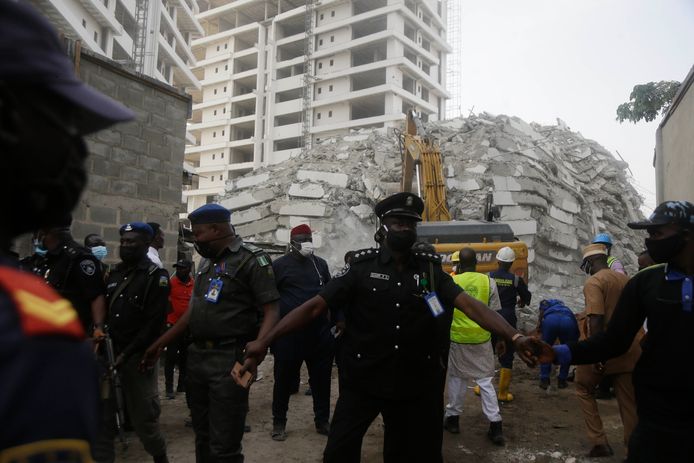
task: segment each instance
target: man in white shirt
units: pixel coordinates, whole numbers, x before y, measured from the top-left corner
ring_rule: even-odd
[[[159,255],[159,249],[163,248],[164,244],[164,235],[161,229],[160,224],[151,222],[147,224],[153,229],[154,233],[154,237],[148,250],[147,255],[151,262],[158,266],[160,268],[164,268],[164,267]]]

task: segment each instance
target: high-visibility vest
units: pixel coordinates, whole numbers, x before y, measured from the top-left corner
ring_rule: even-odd
[[[456,308],[454,312],[450,335],[451,341],[462,344],[480,344],[488,341],[491,337],[491,333],[483,329],[479,325],[464,314],[463,312]],[[464,289],[467,294],[483,303],[488,305],[491,294],[491,290],[489,276],[476,272],[467,272],[453,276],[454,282]]]

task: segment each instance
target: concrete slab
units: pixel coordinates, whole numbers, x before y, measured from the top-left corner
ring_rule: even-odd
[[[307,170],[299,170],[297,173],[297,180],[307,180],[317,182],[323,182],[342,188],[346,188],[349,178],[346,174],[317,171]]]
[[[534,220],[517,220],[513,221],[505,221],[504,223],[508,224],[512,229],[515,235],[528,235],[537,233],[537,222]]]
[[[480,174],[480,175],[485,173],[487,169],[487,166],[483,164],[478,164],[478,165],[468,168],[464,169],[466,173],[476,174]]]
[[[281,215],[289,215],[313,217],[321,217],[326,216],[327,209],[325,205],[317,202],[294,202],[281,207],[280,206],[279,213]]]
[[[493,179],[494,187],[496,191],[522,191],[521,184],[517,180],[512,177],[493,176],[492,179]]]
[[[455,189],[467,191],[473,191],[481,189],[481,187],[477,181],[473,179],[462,180],[462,181],[455,178],[447,178],[446,183],[447,187],[451,189]]]
[[[527,207],[515,206],[502,206],[501,209],[500,221],[519,220],[526,220],[531,218],[532,214],[532,209]]]
[[[554,218],[566,224],[571,225],[574,223],[574,215],[566,212],[552,205],[550,206],[549,215]]]
[[[505,191],[493,192],[493,200],[495,205],[500,206],[513,206],[517,205],[511,193],[511,192]]]
[[[233,211],[246,208],[255,205],[260,204],[273,198],[275,193],[270,189],[261,189],[253,192],[243,192],[224,199],[219,203],[223,206]]]
[[[288,191],[288,194],[293,197],[310,198],[316,199],[321,198],[325,195],[325,190],[320,184],[307,182],[309,183],[292,183]]]
[[[362,220],[365,220],[373,214],[373,208],[367,204],[359,204],[361,205],[351,207],[349,210]]]
[[[252,187],[258,185],[267,181],[270,177],[270,173],[262,173],[262,174],[240,178],[232,182],[234,189],[242,189]]]

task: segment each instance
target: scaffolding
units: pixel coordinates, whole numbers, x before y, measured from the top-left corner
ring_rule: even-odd
[[[307,0],[304,20],[306,37],[304,44],[304,73],[302,95],[302,151],[305,152],[310,148],[312,140],[311,132],[312,120],[311,112],[312,102],[312,91],[314,79],[312,57],[314,45],[314,34],[313,34],[315,19],[315,6],[316,0]]]
[[[149,9],[149,0],[139,0],[135,2],[136,6],[136,11],[135,18],[137,25],[137,30],[135,39],[133,41],[133,48],[132,57],[134,70],[140,73],[144,73],[144,64],[146,52],[147,28],[148,30],[147,24]]]
[[[446,108],[445,115],[447,119],[462,116],[462,25],[461,6],[462,0],[448,0],[446,9],[447,13],[447,34],[448,42],[453,51],[447,56],[446,75],[446,88],[451,97],[446,102]]]

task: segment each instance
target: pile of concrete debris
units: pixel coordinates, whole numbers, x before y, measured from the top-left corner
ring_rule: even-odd
[[[571,131],[560,119],[555,127],[529,124],[515,117],[483,115],[427,123],[427,133],[440,144],[448,190],[448,203],[453,220],[483,219],[485,198],[490,190],[501,213],[500,221],[509,224],[517,236],[528,245],[530,252],[530,281],[537,300],[549,297],[562,298],[581,311],[581,289],[584,279],[579,270],[581,248],[597,232],[609,232],[616,244],[613,254],[622,259],[629,272],[635,272],[637,254],[641,251],[643,238],[626,227],[625,222],[639,219],[642,200],[625,175],[626,163],[617,160],[602,146]],[[281,164],[270,166],[229,182],[222,204],[236,212],[231,217],[241,236],[259,241],[288,241],[290,228],[301,223],[309,223],[316,232],[314,241],[333,266],[341,265],[342,255],[348,250],[372,246],[376,222],[371,210],[375,202],[399,190],[402,163],[397,137],[391,132],[362,130],[341,138],[325,140],[304,154]],[[527,325],[534,322],[534,310],[521,314]]]

